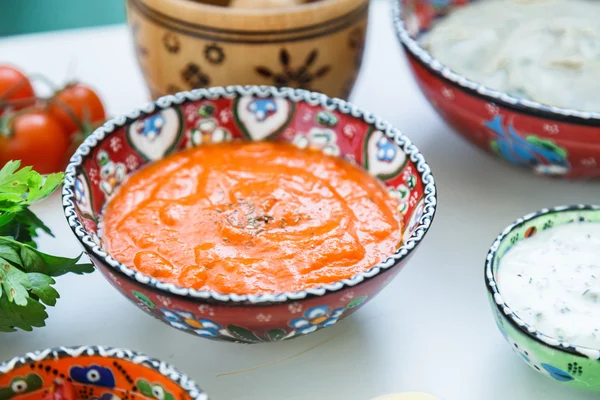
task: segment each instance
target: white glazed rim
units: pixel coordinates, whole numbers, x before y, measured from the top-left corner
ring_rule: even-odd
[[[192,400],[209,400],[207,395],[194,381],[171,365],[164,362],[130,350],[125,349],[97,346],[78,346],[76,347],[57,347],[28,353],[13,358],[0,364],[0,375],[9,373],[15,368],[35,362],[73,357],[92,356],[99,356],[107,358],[116,358],[142,365],[147,368],[153,369],[172,381],[186,391]]]
[[[530,114],[539,115],[557,118],[574,118],[575,123],[591,124],[593,125],[600,124],[600,112],[590,112],[546,105],[533,101],[514,97],[504,92],[492,89],[471,80],[453,71],[435,58],[413,38],[409,34],[403,19],[403,14],[401,0],[390,0],[392,4],[392,9],[393,21],[397,36],[401,43],[419,60],[427,67],[436,74],[444,79],[449,81],[467,91],[478,95],[490,101],[509,107],[516,107]]]
[[[518,219],[503,230],[497,237],[490,248],[486,258],[485,269],[485,274],[486,286],[489,292],[493,297],[495,305],[504,317],[507,317],[510,322],[527,335],[538,342],[558,350],[578,355],[595,360],[600,360],[600,350],[582,346],[578,346],[563,342],[555,338],[546,335],[535,329],[518,317],[518,315],[504,302],[493,273],[493,263],[501,243],[514,229],[518,228],[527,222],[538,218],[544,215],[570,211],[600,211],[600,206],[596,205],[587,205],[579,204],[575,205],[558,206],[551,208],[546,208],[526,215]]]
[[[101,260],[114,271],[142,284],[163,292],[198,300],[213,300],[229,303],[247,303],[254,304],[277,303],[303,299],[309,296],[320,296],[359,284],[396,265],[413,251],[426,234],[433,220],[437,203],[435,182],[429,166],[415,145],[398,130],[385,121],[341,99],[330,99],[326,95],[299,89],[285,88],[277,88],[269,86],[230,86],[193,90],[163,97],[129,113],[110,120],[91,134],[79,147],[71,158],[66,170],[62,194],[64,213],[71,228],[86,250]],[[383,133],[397,144],[414,164],[420,176],[424,190],[424,210],[418,224],[408,240],[392,255],[382,262],[367,270],[349,278],[315,288],[294,292],[252,295],[222,294],[216,292],[195,290],[160,281],[128,267],[116,260],[94,242],[81,223],[75,211],[74,196],[74,186],[77,172],[87,157],[95,147],[116,130],[137,119],[169,107],[203,99],[236,98],[241,96],[274,97],[288,99],[293,102],[304,102],[314,106],[322,106],[325,110],[335,111],[360,119]]]

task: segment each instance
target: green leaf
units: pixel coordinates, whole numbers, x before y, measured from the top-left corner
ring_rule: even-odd
[[[25,306],[19,306],[14,303],[9,301],[5,295],[0,298],[0,332],[14,332],[16,327],[17,328],[27,331],[31,331],[33,327],[43,327],[48,316],[43,305],[30,297],[28,298]]]
[[[44,180],[36,171],[32,171],[29,177],[28,183],[29,185],[29,192],[27,200],[30,203],[46,198],[55,191],[62,182],[64,177],[64,173],[49,174]]]
[[[235,338],[242,341],[255,343],[257,342],[261,342],[263,341],[253,333],[246,329],[238,326],[233,325],[229,325],[228,330]]]
[[[27,304],[27,300],[29,296],[28,289],[31,288],[31,283],[26,273],[11,265],[5,260],[0,260],[0,287],[3,289],[1,295],[10,301],[22,306]]]
[[[94,265],[89,263],[81,264],[77,264],[80,259],[82,254],[75,258],[68,258],[49,255],[34,249],[29,249],[37,254],[42,261],[42,265],[41,272],[51,276],[60,276],[69,273],[82,274],[94,272]]]
[[[49,196],[61,183],[64,177],[63,173],[50,174],[44,178],[29,166],[21,169],[17,171],[20,165],[20,161],[9,161],[0,171],[0,209],[4,209],[9,206],[11,202],[25,206]]]
[[[31,234],[31,231],[28,226],[21,223],[17,220],[18,214],[13,214],[13,219],[10,223],[6,225],[1,227],[0,232],[0,237],[7,237],[11,240],[15,241],[18,243],[23,243],[28,244],[35,247],[35,243]]]
[[[19,194],[11,193],[0,193],[0,202],[13,203],[18,203],[23,201],[23,195]]]
[[[38,192],[44,181],[42,175],[37,172],[32,170],[28,176],[29,196]]]
[[[20,167],[20,160],[11,160],[6,163],[0,171],[0,182],[4,182],[9,176],[13,175],[16,170]]]
[[[20,165],[20,161],[8,161],[0,171],[0,192],[5,193],[10,193],[25,194],[29,188],[27,183],[29,175],[32,170],[32,167],[25,167],[18,171],[17,170]]]
[[[284,330],[280,329],[272,329],[267,332],[267,335],[270,341],[278,341],[282,340],[285,336],[286,334]]]
[[[35,250],[29,246],[25,245],[21,245],[20,251],[20,255],[22,260],[23,269],[27,272],[42,272],[43,266],[44,268],[43,262],[41,258]]]
[[[14,247],[9,244],[0,242],[0,257],[18,266],[22,266],[21,259],[18,252]]]
[[[64,173],[56,173],[47,175],[45,180],[41,192],[42,196],[46,197],[51,194],[63,183],[64,177]]]
[[[0,224],[0,236],[10,237],[14,240],[23,244],[27,244],[35,248],[36,246],[34,240],[38,235],[37,231],[39,228],[51,236],[53,236],[51,231],[32,211],[24,207],[17,212],[8,214],[13,218],[5,225]]]
[[[23,208],[23,207],[22,203],[17,203],[11,202],[4,200],[6,201],[0,201],[0,212],[5,213],[16,213],[20,212]]]
[[[34,199],[38,197],[41,187],[43,183],[43,179],[41,175],[35,171],[31,171],[30,175],[29,173],[27,184],[28,182],[29,192],[27,198],[28,202],[30,202]]]
[[[48,227],[38,218],[36,214],[32,211],[28,207],[17,214],[16,220],[21,223],[27,225],[27,228],[33,237],[37,236],[36,230],[41,229],[50,236],[54,237],[49,227]]]
[[[52,285],[56,283],[52,276],[59,276],[70,272],[79,274],[93,272],[93,264],[78,264],[80,257],[72,258],[58,257],[46,254],[36,249],[35,239],[39,229],[52,236],[51,230],[28,208],[32,203],[48,196],[58,188],[63,181],[64,173],[51,174],[44,177],[30,167],[20,168],[20,161],[9,161],[0,170],[0,332],[11,332],[18,328],[29,331],[34,327],[42,327],[47,316],[44,305],[54,306],[59,295]]]
[[[89,263],[81,264],[77,264],[80,259],[82,254],[75,258],[60,257],[47,254],[40,251],[28,245],[16,241],[9,237],[4,237],[0,236],[0,243],[8,244],[18,247],[20,256],[22,262],[23,270],[27,272],[37,272],[52,276],[60,276],[69,273],[83,274],[94,272],[94,265]]]
[[[0,228],[4,227],[6,225],[12,222],[15,217],[15,214],[11,212],[4,211],[1,215],[0,213]]]
[[[41,300],[44,303],[50,306],[54,306],[56,304],[56,300],[60,297],[59,293],[50,285],[55,284],[55,280],[48,276],[43,274],[37,273],[30,273],[26,275],[28,275],[31,286],[31,292]]]

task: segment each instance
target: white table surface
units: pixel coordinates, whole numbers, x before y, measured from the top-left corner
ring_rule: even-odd
[[[108,284],[100,274],[59,277],[58,289],[62,297],[55,308],[50,308],[46,327],[31,332],[0,334],[0,361],[29,351],[62,345],[94,344],[130,348],[172,363],[192,377],[215,400],[260,399],[328,399],[365,400],[390,392],[425,391],[447,400],[583,400],[599,398],[565,388],[534,372],[513,353],[498,332],[488,305],[483,278],[483,262],[489,246],[498,232],[520,215],[551,205],[599,202],[600,188],[597,183],[573,183],[539,178],[489,157],[458,137],[433,111],[418,90],[408,70],[405,59],[393,32],[387,2],[374,2],[365,62],[352,101],[392,122],[417,143],[431,165],[439,190],[439,208],[432,228],[406,269],[377,297],[356,314],[333,327],[289,342],[248,346],[207,341],[175,330],[140,311]],[[56,81],[64,79],[70,64],[75,65],[75,76],[97,87],[112,115],[123,113],[147,101],[147,92],[134,58],[126,26],[107,27],[0,39],[0,62],[12,62],[30,72],[42,72]],[[39,240],[41,249],[60,255],[76,256],[81,249],[63,217],[57,194],[34,209],[58,237]]]

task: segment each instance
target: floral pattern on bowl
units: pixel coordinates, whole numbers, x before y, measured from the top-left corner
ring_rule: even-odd
[[[295,338],[329,326],[350,315],[375,296],[400,270],[428,230],[436,208],[436,190],[434,180],[423,157],[409,140],[387,123],[344,101],[301,90],[250,86],[196,90],[162,98],[126,116],[109,121],[87,139],[72,158],[67,171],[63,194],[65,213],[71,227],[94,263],[116,288],[144,311],[177,329],[208,339],[248,343],[269,342]],[[274,294],[229,295],[183,288],[148,277],[121,264],[104,251],[98,231],[101,211],[109,193],[103,189],[107,174],[100,172],[107,165],[112,165],[111,170],[124,169],[129,174],[151,161],[191,146],[233,140],[270,140],[290,142],[301,148],[312,147],[362,166],[372,174],[378,176],[400,202],[399,211],[406,227],[400,247],[386,260],[367,271],[339,282],[297,292]],[[112,179],[107,184],[119,186],[122,179]]]
[[[504,301],[497,285],[497,271],[501,258],[518,242],[533,236],[539,232],[560,225],[585,221],[592,222],[600,222],[600,206],[574,205],[542,210],[519,219],[504,230],[492,245],[486,260],[485,277],[489,300],[498,328],[511,347],[530,367],[554,380],[579,389],[600,393],[600,349],[593,349],[567,344],[536,331],[519,318]]]
[[[595,113],[558,108],[516,98],[504,93],[487,88],[460,75],[455,73],[435,59],[429,52],[418,43],[419,34],[429,30],[436,19],[441,18],[454,9],[470,2],[469,0],[393,0],[394,23],[398,37],[407,55],[410,66],[420,89],[439,114],[464,137],[481,148],[515,165],[529,168],[538,174],[571,178],[588,178],[600,176],[600,111]]]
[[[208,400],[207,395],[189,378],[168,364],[128,350],[91,346],[63,347],[28,353],[0,364],[0,399],[36,400],[46,395],[56,379],[69,382],[74,386],[78,400],[176,400]]]

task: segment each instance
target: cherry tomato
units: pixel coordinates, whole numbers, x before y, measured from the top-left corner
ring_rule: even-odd
[[[72,384],[68,382],[56,381],[52,386],[47,394],[43,398],[42,400],[76,400],[76,395],[75,390]]]
[[[96,124],[104,121],[106,117],[103,104],[99,97],[92,89],[82,83],[77,83],[66,87],[57,94],[55,98],[59,104],[51,104],[49,110],[61,123],[65,128],[66,134],[70,136],[80,130],[79,127],[62,107],[68,106],[81,123]]]
[[[4,165],[9,160],[21,160],[23,166],[31,166],[40,173],[44,174],[58,172],[64,168],[64,157],[69,144],[63,127],[55,117],[45,111],[34,111],[34,112],[16,116],[9,125],[10,136],[0,136],[0,165]]]
[[[22,72],[15,68],[7,65],[0,65],[0,103],[9,100],[17,100],[31,98],[35,98],[35,93],[31,83],[27,77]],[[18,104],[13,107],[17,109],[25,107],[28,104]]]

